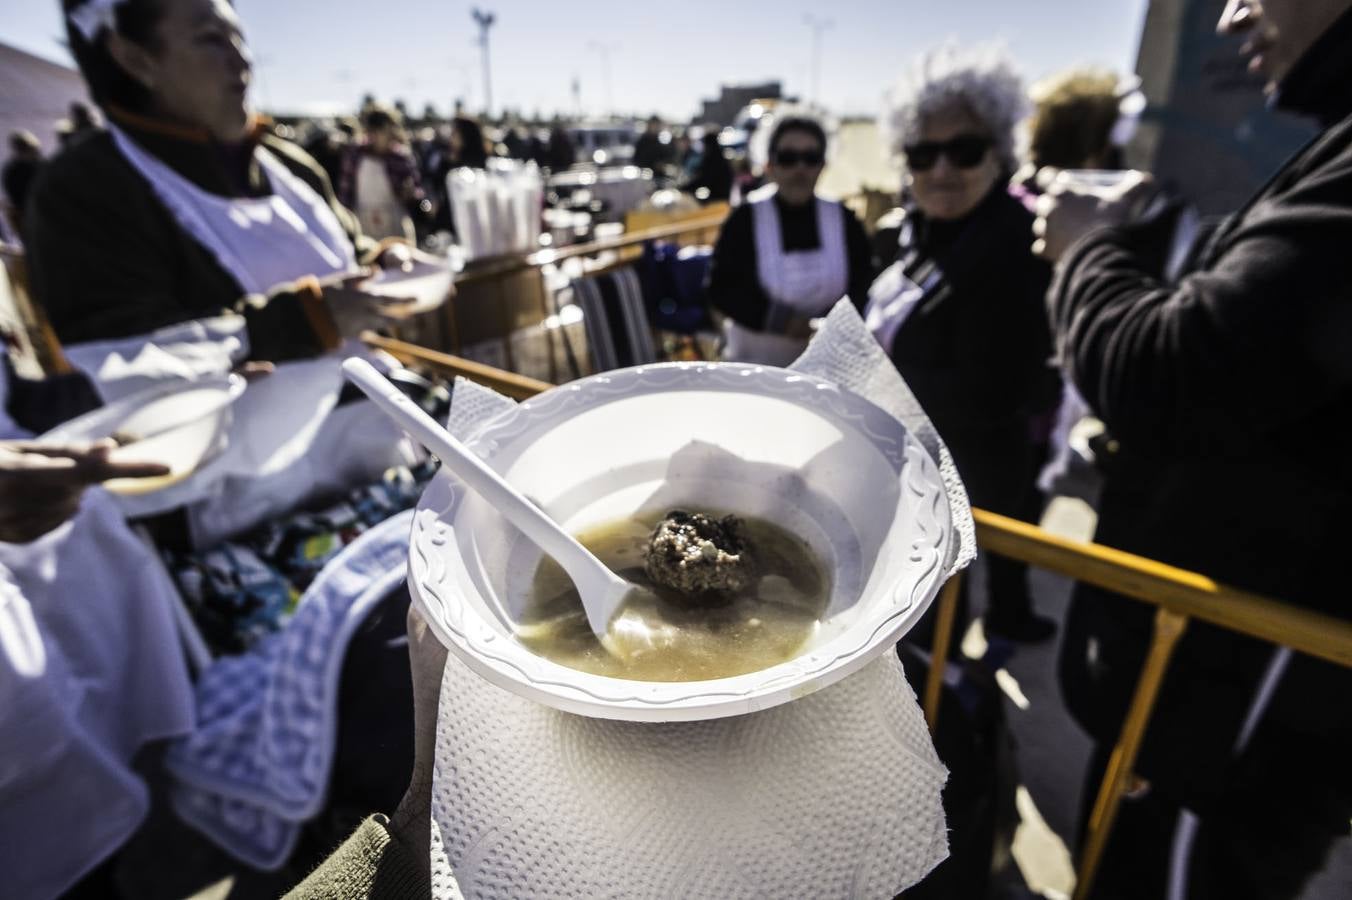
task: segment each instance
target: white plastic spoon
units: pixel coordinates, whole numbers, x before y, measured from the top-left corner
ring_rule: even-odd
[[[439,458],[443,464],[561,566],[577,588],[589,624],[594,634],[609,646],[605,638],[612,619],[631,594],[645,590],[615,575],[608,567],[427,414],[365,360],[351,357],[342,364],[346,376],[406,432]]]

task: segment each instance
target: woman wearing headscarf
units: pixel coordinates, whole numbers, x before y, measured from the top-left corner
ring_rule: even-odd
[[[399,112],[376,105],[366,110],[362,117],[364,140],[348,147],[343,160],[343,169],[338,194],[343,203],[354,212],[364,233],[375,238],[399,237],[411,242],[417,240],[412,211],[417,210],[424,197],[417,164],[404,136]]]
[[[871,293],[868,322],[952,451],[974,506],[1025,519],[1036,513],[1035,475],[1038,464],[1030,422],[1056,404],[1059,382],[1049,364],[1051,347],[1043,303],[1051,268],[1031,253],[1032,215],[1009,191],[1009,181],[1016,167],[1014,130],[1026,110],[1023,82],[1003,53],[989,48],[963,52],[947,46],[924,56],[888,96],[892,144],[904,165],[905,216],[899,234],[896,262],[880,276]],[[987,630],[1015,640],[1040,641],[1055,633],[1054,623],[1033,614],[1025,565],[990,555],[990,596],[985,621]]]
[[[163,327],[234,311],[245,317],[253,357],[274,360],[307,356],[319,349],[313,320],[301,300],[319,289],[297,290],[297,282],[323,278],[325,302],[353,302],[352,280],[379,255],[378,248],[337,201],[324,171],[301,149],[272,135],[250,111],[251,60],[234,7],[225,0],[64,0],[70,46],[93,97],[108,119],[108,129],[73,145],[51,162],[33,190],[26,223],[33,296],[45,309],[63,344],[143,335]]]
[[[728,216],[716,244],[708,282],[709,303],[724,316],[725,360],[787,367],[807,348],[810,320],[825,315],[836,302],[847,296],[862,309],[874,271],[871,247],[861,224],[842,204],[817,196],[815,189],[824,166],[827,143],[823,127],[813,119],[794,116],[779,119],[771,133],[766,171],[770,184],[754,192]]]

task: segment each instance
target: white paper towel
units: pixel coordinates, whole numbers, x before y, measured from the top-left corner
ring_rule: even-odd
[[[858,673],[816,694],[751,715],[692,723],[646,724],[591,719],[560,712],[491,685],[451,655],[443,672],[432,804],[432,875],[436,898],[793,898],[889,898],[917,883],[948,855],[941,791],[948,774],[934,751],[916,697],[890,652]],[[969,563],[975,552],[970,510],[951,459],[921,409],[852,307],[845,303],[834,310],[796,368],[845,385],[901,418],[940,464],[959,536],[949,567],[953,572]],[[465,438],[512,402],[463,380],[456,387],[450,429]]]

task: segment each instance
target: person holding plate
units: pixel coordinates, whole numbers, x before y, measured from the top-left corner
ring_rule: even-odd
[[[246,317],[252,357],[274,361],[307,357],[324,348],[302,298],[319,294],[327,304],[361,305],[366,299],[356,285],[383,248],[362,233],[352,214],[340,205],[322,168],[299,148],[272,135],[248,103],[253,66],[237,14],[228,0],[64,0],[70,47],[92,95],[107,117],[108,129],[70,146],[52,161],[32,190],[25,226],[33,294],[64,344],[143,335],[164,327],[233,311]]]

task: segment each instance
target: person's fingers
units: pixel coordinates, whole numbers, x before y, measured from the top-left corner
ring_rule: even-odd
[[[407,619],[411,667],[414,680],[415,702],[426,700],[427,696],[418,696],[420,692],[431,695],[433,705],[440,688],[441,677],[447,655],[447,649],[436,636],[415,604],[410,604]]]
[[[414,859],[424,863],[429,862],[431,806],[439,696],[447,652],[414,604],[410,604],[407,620],[410,660],[413,681],[415,742],[414,763],[409,786],[399,805],[391,815],[389,828],[394,836],[410,850]]]
[[[1122,192],[1126,193],[1137,190],[1144,186],[1153,186],[1155,179],[1151,173],[1139,170],[1130,170],[1124,178],[1119,188]]]
[[[407,618],[411,675],[413,683],[415,737],[415,767],[418,775],[428,775],[435,753],[435,731],[438,714],[438,704],[443,673],[447,657],[447,649],[428,625],[415,604],[411,602]]]
[[[0,455],[0,490],[4,491],[3,504],[7,507],[26,499],[31,494],[45,492],[60,492],[80,489],[84,483],[82,472],[84,461],[70,456],[51,456],[40,453],[20,453],[6,452]]]
[[[266,361],[248,361],[237,367],[235,371],[248,381],[253,382],[272,375],[276,369],[275,363]]]
[[[1144,208],[1158,192],[1158,187],[1154,179],[1147,173],[1136,172],[1130,182],[1124,186],[1116,201],[1116,205],[1134,215],[1144,211]]]
[[[402,268],[409,264],[415,259],[412,248],[406,244],[396,243],[388,247],[381,255],[379,263],[382,268],[389,269],[397,269]]]
[[[26,453],[18,457],[5,460],[4,471],[6,475],[17,478],[30,477],[40,478],[55,474],[74,474],[80,467],[80,460],[65,456],[50,456],[38,453]]]
[[[375,274],[375,269],[368,267],[361,267],[356,272],[342,277],[339,281],[339,286],[343,289],[350,289],[368,280]]]
[[[87,451],[73,457],[76,464],[74,475],[82,485],[91,485],[118,478],[137,478],[162,476],[169,473],[169,467],[161,463],[148,460],[123,459],[117,460],[110,458],[110,454],[118,448],[118,444],[110,438],[90,444]]]
[[[34,456],[55,459],[66,459],[78,461],[100,453],[104,453],[116,448],[117,442],[110,438],[106,438],[98,441],[88,442],[70,442],[58,444],[35,441],[7,441],[0,448]]]
[[[117,461],[105,460],[88,465],[84,471],[89,483],[99,483],[110,480],[124,478],[144,478],[164,476],[170,474],[171,468],[165,464],[147,461]]]

